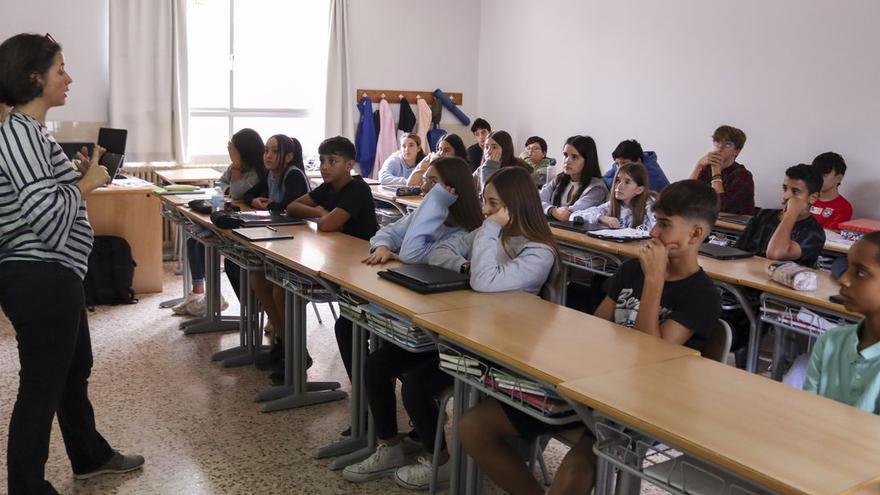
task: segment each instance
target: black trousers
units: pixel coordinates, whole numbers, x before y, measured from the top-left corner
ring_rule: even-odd
[[[392,344],[387,344],[370,354],[365,363],[365,386],[368,403],[373,416],[378,438],[383,439],[392,438],[398,434],[395,386],[395,379],[400,379],[402,383],[401,393],[404,406],[425,449],[430,452],[434,450],[439,410],[436,398],[444,389],[452,385],[453,378],[439,369],[439,358],[437,352],[419,353],[412,353]],[[445,449],[445,436],[442,445]]]
[[[89,472],[105,464],[113,455],[111,447],[96,429],[94,413],[88,397],[88,382],[93,362],[82,280],[70,269],[53,262],[8,261],[0,264],[0,305],[15,329],[20,361],[19,387],[10,422],[7,449],[8,488],[10,494],[57,493],[44,476],[53,418],[57,414],[67,453],[74,473]]]
[[[334,328],[338,347],[345,369],[350,381],[352,376],[352,367],[353,323],[346,318],[340,316],[336,321]],[[364,347],[367,348],[366,341],[367,339],[364,339]]]

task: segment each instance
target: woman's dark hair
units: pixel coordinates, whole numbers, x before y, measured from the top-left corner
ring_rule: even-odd
[[[581,174],[578,188],[575,191],[574,197],[579,198],[590,183],[593,178],[601,178],[601,173],[595,141],[589,136],[575,135],[566,140],[566,145],[573,146],[583,158],[585,163]],[[562,196],[572,179],[572,178],[563,171],[558,174],[556,178],[556,184],[552,199],[553,206],[561,206]]]
[[[264,143],[260,135],[255,130],[248,128],[238,130],[232,137],[231,142],[241,155],[243,170],[254,170],[261,179],[265,177],[266,172],[262,157],[264,149]]]
[[[282,161],[288,153],[292,153],[292,157],[290,161],[284,163],[281,169],[283,171],[292,164],[305,173],[302,147],[300,143],[297,139],[281,134],[277,134],[270,137],[269,140],[274,138],[278,146],[278,155]]]
[[[456,134],[447,134],[437,143],[444,141],[448,143],[452,147],[454,151],[454,155],[467,161],[467,150],[464,144],[462,139]]]
[[[45,74],[53,65],[54,58],[61,50],[61,46],[48,35],[26,34],[19,34],[8,39],[0,45],[0,103],[4,103],[10,106],[18,106],[29,102],[42,95],[43,85],[32,76]]]
[[[420,163],[424,159],[425,155],[421,147],[422,143],[421,137],[417,134],[413,133],[405,133],[400,137],[400,142],[401,146],[406,139],[411,139],[416,143],[418,151],[415,161],[416,164]]]
[[[487,142],[490,139],[495,141],[500,146],[502,151],[500,161],[500,168],[502,168],[514,166],[522,168],[527,171],[531,172],[531,168],[522,160],[515,156],[513,141],[509,133],[504,130],[491,132],[487,138]]]
[[[454,224],[471,231],[479,227],[483,220],[481,209],[469,162],[459,157],[444,157],[431,162],[431,167],[434,167],[444,184],[454,189],[458,199],[449,208],[449,216]]]

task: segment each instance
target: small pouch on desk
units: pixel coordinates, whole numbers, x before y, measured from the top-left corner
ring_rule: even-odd
[[[784,262],[774,262],[769,265],[767,269],[768,275],[772,280],[799,291],[815,291],[818,286],[818,276],[816,272],[810,269],[791,261]]]
[[[244,222],[239,216],[239,215],[233,212],[217,211],[211,213],[211,220],[213,224],[222,229],[230,229],[242,227]]]
[[[204,214],[208,214],[212,213],[213,209],[211,200],[205,199],[197,199],[189,202],[188,205],[193,211]]]

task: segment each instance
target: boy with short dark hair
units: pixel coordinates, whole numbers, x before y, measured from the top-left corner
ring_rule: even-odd
[[[689,178],[699,180],[711,186],[718,194],[720,199],[722,212],[747,215],[752,215],[755,211],[754,188],[754,181],[751,172],[743,165],[736,161],[746,141],[746,135],[742,130],[728,125],[722,125],[715,130],[712,136],[713,144],[713,150],[699,159]]]
[[[355,147],[347,138],[340,136],[325,139],[319,146],[320,170],[324,183],[294,201],[287,208],[288,214],[304,218],[317,218],[318,230],[328,232],[339,231],[368,241],[378,229],[371,189],[360,175],[351,176],[351,171],[355,163]]]
[[[847,310],[865,315],[865,319],[858,324],[836,328],[825,333],[818,338],[810,358],[804,390],[845,403],[872,414],[880,414],[880,232],[872,232],[854,244],[848,254],[848,269],[840,278],[840,294]]]
[[[814,266],[824,246],[825,234],[823,229],[810,213],[810,207],[818,197],[822,184],[822,179],[816,168],[805,164],[800,164],[786,169],[782,190],[782,199],[783,209],[761,209],[749,222],[745,230],[736,242],[735,247],[773,260],[794,261],[805,266]]]
[[[477,141],[478,142],[467,148],[467,154],[468,160],[472,167],[472,171],[476,171],[482,163],[484,153],[483,149],[487,139],[492,130],[491,126],[484,118],[476,118],[470,129]]]
[[[355,163],[355,147],[346,137],[336,136],[324,140],[319,146],[320,170],[324,183],[296,200],[287,207],[288,214],[305,218],[317,218],[318,230],[326,232],[338,231],[367,241],[379,230],[371,190],[360,175],[352,176],[351,171]],[[349,319],[339,318],[336,322],[335,328],[338,346],[347,372],[351,378],[352,342],[352,325]]]
[[[640,143],[633,139],[621,141],[612,153],[612,158],[614,162],[611,167],[603,176],[607,186],[611,191],[613,180],[618,168],[628,163],[637,162],[642,163],[645,167],[649,177],[649,189],[658,193],[669,185],[669,181],[662,169],[657,159],[657,154],[653,151],[644,151]]]
[[[607,295],[594,315],[671,342],[700,350],[705,345],[721,312],[719,294],[713,283],[700,267],[698,261],[699,247],[713,227],[719,211],[718,195],[707,185],[695,180],[683,180],[667,186],[654,205],[657,221],[651,232],[652,239],[642,247],[638,258],[623,263],[618,271],[606,284]],[[548,425],[492,399],[487,399],[464,414],[459,421],[459,436],[465,449],[477,462],[482,470],[508,493],[529,494],[544,494],[543,490],[507,442],[508,437],[520,436],[533,437],[571,427]],[[550,493],[589,493],[594,482],[595,462],[592,446],[595,440],[588,430],[573,432],[580,437],[559,466]]]
[[[853,213],[852,205],[840,194],[839,189],[847,168],[846,164],[842,156],[833,152],[825,152],[815,157],[811,164],[821,174],[823,182],[819,196],[810,208],[810,212],[823,228],[834,230],[839,230],[839,224],[851,220]]]
[[[556,160],[547,156],[548,147],[546,142],[541,136],[530,136],[525,142],[525,148],[519,157],[532,169],[532,177],[539,189],[549,180],[548,173],[556,164]]]

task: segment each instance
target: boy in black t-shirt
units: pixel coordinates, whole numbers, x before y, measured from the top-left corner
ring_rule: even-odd
[[[800,164],[786,169],[786,177],[782,186],[782,199],[783,209],[763,209],[750,220],[745,230],[736,243],[735,247],[773,260],[796,261],[802,265],[814,266],[825,244],[825,234],[823,228],[810,214],[810,207],[818,198],[823,182],[822,177],[815,167],[805,164]]]
[[[339,231],[368,241],[379,230],[371,190],[361,176],[350,176],[355,162],[355,147],[347,138],[340,136],[324,139],[318,149],[321,166],[321,173],[324,183],[310,192],[300,197],[288,207],[288,214],[308,218],[318,218],[318,230],[326,232]],[[335,325],[335,332],[339,349],[347,374],[351,379],[352,355],[352,322],[345,318],[338,318]],[[350,428],[342,434],[350,434]]]
[[[324,183],[308,193],[301,196],[287,207],[288,214],[305,218],[317,218],[318,230],[326,232],[339,231],[368,241],[378,230],[371,190],[362,177],[350,175],[355,161],[355,147],[346,137],[337,136],[323,141],[319,146],[320,168]]]
[[[607,294],[594,316],[621,324],[668,341],[701,350],[721,313],[719,292],[698,264],[698,249],[715,223],[719,210],[719,197],[710,186],[698,180],[683,180],[667,186],[653,206],[657,221],[651,232],[652,239],[643,246],[637,259],[626,261],[606,284]],[[537,482],[506,440],[510,436],[532,437],[570,427],[549,425],[489,398],[465,413],[459,421],[459,436],[467,453],[476,460],[482,470],[508,493],[543,494],[545,490]],[[590,432],[582,428],[578,431],[569,431],[577,440],[558,468],[550,493],[589,493],[594,481],[596,460],[591,447],[595,440]]]

